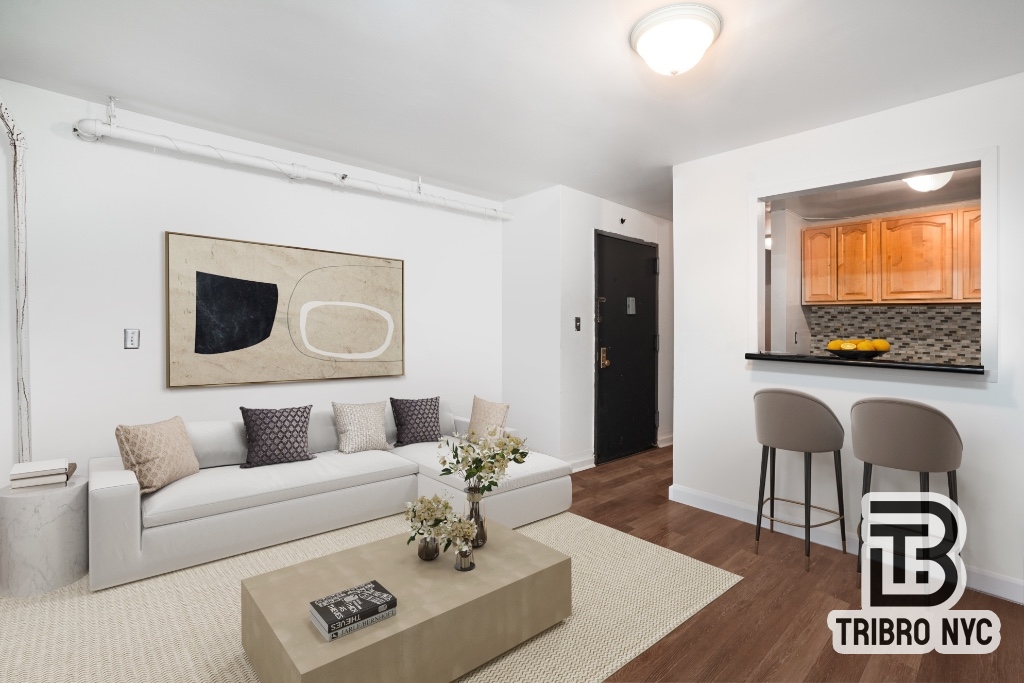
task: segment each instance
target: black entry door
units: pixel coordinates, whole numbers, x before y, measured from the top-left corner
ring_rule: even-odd
[[[656,447],[657,437],[657,291],[658,275],[657,246],[597,232],[595,245],[596,263],[596,309],[595,460],[598,464]]]

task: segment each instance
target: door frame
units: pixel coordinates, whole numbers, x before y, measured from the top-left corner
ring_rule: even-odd
[[[594,399],[592,408],[594,457],[595,466],[599,465],[597,452],[598,436],[598,365],[600,354],[600,343],[597,301],[599,281],[598,251],[597,246],[599,238],[603,236],[655,248],[655,258],[657,264],[654,308],[655,316],[655,333],[658,337],[658,347],[655,353],[654,401],[655,409],[655,437],[653,447],[658,448],[658,433],[660,429],[660,392],[659,379],[661,362],[660,332],[660,247],[658,243],[595,228],[594,235],[593,262],[594,266],[594,280],[592,297],[594,326],[594,354],[592,360]]]

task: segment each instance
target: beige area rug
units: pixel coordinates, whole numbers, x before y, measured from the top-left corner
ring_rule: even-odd
[[[406,528],[400,515],[378,520],[90,594],[86,580],[35,598],[0,598],[0,681],[35,682],[257,682],[240,642],[240,579],[403,532]],[[741,577],[569,513],[565,513],[519,528],[520,532],[572,557],[573,615],[567,620],[463,677],[461,682],[597,682],[603,680],[738,582]]]

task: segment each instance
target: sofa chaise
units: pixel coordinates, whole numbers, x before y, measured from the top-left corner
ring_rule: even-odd
[[[136,474],[124,468],[120,457],[95,458],[89,462],[89,537],[90,589],[98,590],[401,512],[419,495],[445,494],[459,510],[465,499],[460,479],[441,476],[436,443],[417,443],[382,451],[339,453],[333,413],[313,411],[309,424],[309,450],[318,456],[308,461],[243,469],[247,452],[245,432],[242,420],[187,422],[186,427],[201,470],[150,494],[141,494]],[[485,496],[484,509],[487,518],[514,528],[567,510],[572,503],[571,466],[554,457],[532,452],[524,464],[513,464],[499,487]],[[440,404],[441,434],[448,436],[468,431],[468,420],[454,417],[444,400]],[[397,434],[389,406],[387,410],[387,439],[393,444]]]

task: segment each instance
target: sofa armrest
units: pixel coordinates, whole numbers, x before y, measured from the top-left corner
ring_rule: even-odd
[[[120,458],[95,458],[90,461],[89,474],[89,541],[90,589],[95,590],[121,583],[122,575],[139,564],[141,556],[141,499],[139,482],[132,471],[124,469]]]
[[[465,436],[469,430],[470,418],[458,416],[453,416],[456,430],[459,435]],[[508,435],[513,435],[517,434],[517,429],[506,427],[504,432]]]

